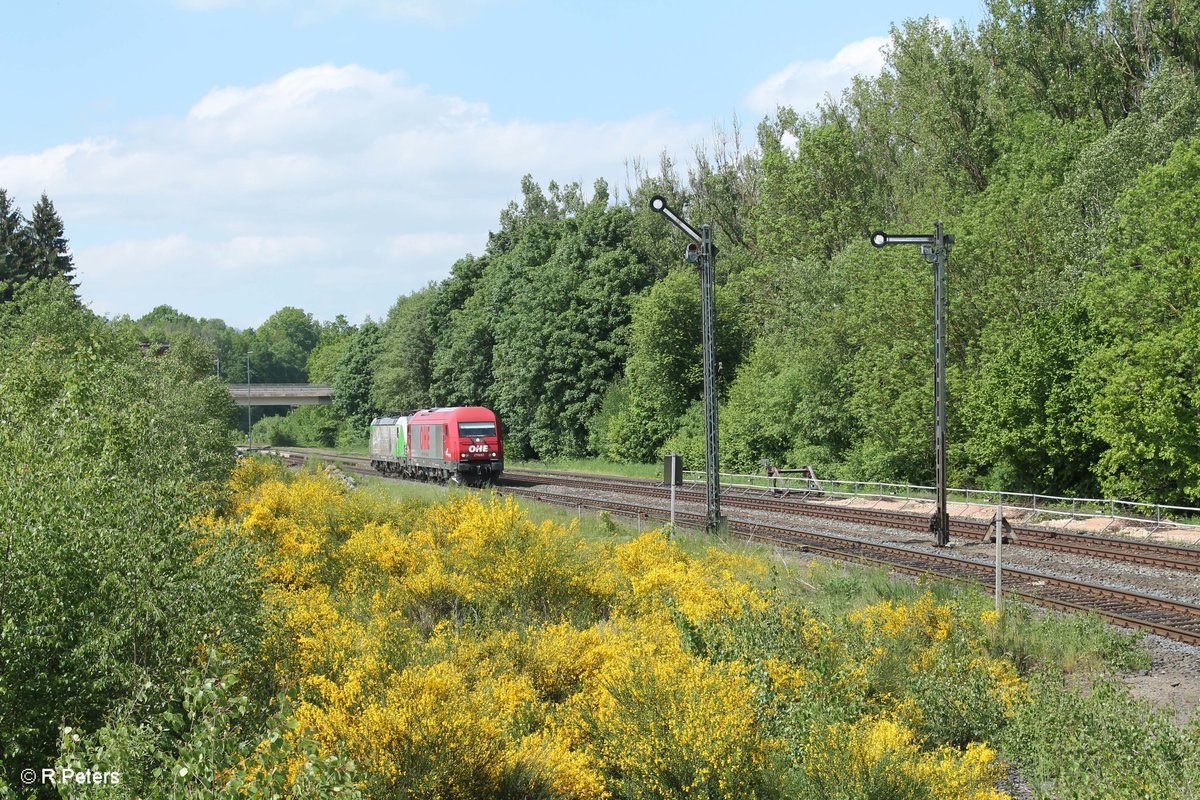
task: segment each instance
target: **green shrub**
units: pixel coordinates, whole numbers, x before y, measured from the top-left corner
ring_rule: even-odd
[[[63,729],[58,768],[120,776],[117,781],[62,791],[64,797],[120,799],[169,795],[173,798],[200,798],[361,797],[353,779],[355,765],[337,754],[321,755],[317,744],[290,720],[290,704],[284,697],[263,708],[252,702],[237,673],[212,651],[205,665],[190,671],[172,694],[171,702],[164,710],[147,718],[137,710],[142,694],[120,708],[108,724],[86,737],[68,727]]]
[[[180,339],[160,358],[143,354],[131,324],[105,322],[78,305],[70,288],[58,282],[34,282],[0,310],[0,588],[0,782],[16,780],[17,769],[52,764],[60,725],[95,729],[112,706],[144,685],[159,693],[190,666],[204,638],[233,644],[253,638],[253,564],[237,549],[198,550],[187,520],[220,503],[234,452],[227,420],[233,405],[225,385],[211,376],[211,353],[195,340]]]
[[[1042,678],[1035,687],[1032,702],[1021,709],[999,738],[1003,751],[1019,765],[1022,774],[1039,792],[1066,800],[1114,799],[1191,800],[1200,792],[1200,725],[1193,723],[1189,729],[1181,729],[1168,712],[1133,698],[1126,687],[1114,679],[1101,679],[1088,690],[1069,689],[1061,679]]]
[[[261,419],[253,425],[253,438],[256,445],[266,444],[271,446],[280,447],[295,446],[300,443],[294,435],[293,430],[293,425],[289,424],[288,418],[280,416],[270,416]]]

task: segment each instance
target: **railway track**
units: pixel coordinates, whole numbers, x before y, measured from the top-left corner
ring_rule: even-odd
[[[1026,526],[1014,526],[1014,545],[1169,569],[1200,573],[1200,549]],[[734,508],[844,523],[851,523],[921,533],[928,533],[928,518],[919,514],[829,505],[773,496],[765,491],[758,495],[742,494],[721,496],[722,508]],[[547,484],[594,490],[620,491],[627,494],[666,499],[670,490],[650,480],[599,478],[554,472],[510,471],[505,474],[506,485],[530,485]],[[989,531],[989,524],[970,520],[951,519],[951,536],[967,541],[981,542]],[[704,503],[703,488],[692,488],[685,486],[676,491],[679,502]]]
[[[769,496],[722,496],[723,507],[793,516],[797,523],[782,525],[732,515],[727,521],[730,533],[753,540],[843,561],[874,565],[905,574],[976,584],[992,592],[995,574],[993,565],[950,555],[844,535],[828,527],[799,523],[800,519],[820,519],[912,531],[927,532],[927,518],[918,515],[829,506]],[[1118,625],[1151,632],[1184,643],[1200,646],[1200,606],[1128,590],[1007,566],[1003,567],[1004,592],[1034,604],[1063,611],[1092,611]],[[593,478],[576,474],[512,470],[507,472],[496,491],[561,506],[587,508],[642,518],[666,520],[670,513],[659,505],[565,494],[551,488],[577,489],[662,500],[670,491],[653,481],[605,477]],[[1200,573],[1200,550],[1022,527],[1017,529],[1018,544]],[[318,455],[354,473],[375,475],[367,456]],[[677,509],[675,521],[683,527],[703,528],[706,519],[700,514]],[[953,520],[951,530],[980,537],[986,526],[962,520]],[[703,492],[684,488],[676,494],[681,502],[703,504]],[[309,458],[308,452],[281,453],[289,463],[300,464]]]
[[[1070,612],[1091,611],[1121,626],[1146,631],[1188,644],[1200,645],[1200,606],[1139,593],[1006,566],[1003,570],[1005,592],[1037,605]],[[727,521],[730,532],[748,539],[843,561],[872,565],[907,574],[981,585],[990,592],[995,578],[994,566],[940,553],[926,552],[892,544],[868,541],[823,530],[818,531],[798,526],[783,526],[735,518]],[[587,507],[624,515],[666,520],[667,512],[656,506],[615,501],[590,500]],[[580,497],[550,492],[540,488],[507,486],[503,491],[537,501],[570,507],[580,504]],[[676,521],[688,527],[702,528],[707,520],[702,514],[676,511]]]

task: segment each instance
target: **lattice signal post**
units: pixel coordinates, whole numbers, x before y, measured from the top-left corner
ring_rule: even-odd
[[[947,506],[946,473],[946,400],[945,377],[946,341],[946,265],[949,250],[954,242],[954,236],[944,234],[942,222],[938,220],[933,235],[919,234],[889,234],[879,230],[870,235],[872,246],[880,248],[892,245],[919,245],[926,260],[934,265],[934,301],[935,323],[934,374],[934,445],[936,465],[937,506],[929,525],[937,546],[947,546],[949,542],[949,524]]]
[[[699,232],[667,205],[665,198],[655,195],[650,202],[651,210],[662,214],[692,240],[687,246],[684,257],[690,263],[699,265],[701,283],[701,318],[704,408],[705,416],[706,520],[706,532],[713,534],[718,532],[721,524],[720,503],[716,369],[714,263],[716,250],[709,225],[702,225]]]

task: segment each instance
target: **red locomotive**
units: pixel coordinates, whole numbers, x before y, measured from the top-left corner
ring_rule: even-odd
[[[502,431],[495,413],[487,408],[473,406],[467,407],[427,409],[400,416],[377,418],[371,422],[371,447],[372,466],[381,473],[406,477],[459,482],[478,485],[498,477],[503,469]]]

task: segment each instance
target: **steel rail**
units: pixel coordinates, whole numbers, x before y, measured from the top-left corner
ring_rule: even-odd
[[[1178,570],[1200,573],[1200,550],[1193,548],[1025,526],[1013,526],[1016,545]],[[803,516],[925,533],[929,530],[927,515],[843,506],[831,506],[793,499],[773,497],[765,493],[761,496],[737,495],[723,497],[725,506],[776,513],[787,513]],[[614,479],[554,472],[509,471],[504,477],[504,483],[530,485],[549,484],[596,490],[620,491],[625,493],[665,498],[668,490],[653,482],[636,479]],[[950,526],[952,534],[968,540],[982,541],[990,528],[990,523],[953,518]],[[698,502],[696,491],[685,487],[677,493],[680,502]]]
[[[1016,539],[1015,545],[1155,567],[1200,573],[1200,549],[1028,526],[1013,526]],[[731,494],[723,495],[723,503],[731,507],[775,513],[789,513],[801,516],[923,533],[928,532],[928,517],[921,514],[844,506],[832,506],[788,498],[773,497],[765,491],[761,495]],[[562,471],[507,470],[501,480],[504,485],[532,485],[549,484],[666,498],[669,491],[656,480],[587,475]],[[952,517],[950,525],[951,534],[970,541],[982,541],[991,523]],[[319,458],[347,463],[369,464],[370,456],[317,454]],[[677,499],[681,502],[703,503],[703,493],[685,486],[678,491]],[[296,451],[297,457],[308,458],[308,453]]]
[[[1006,593],[1040,606],[1071,612],[1091,611],[1119,626],[1146,631],[1192,645],[1200,645],[1200,607],[1164,598],[1067,579],[1033,571],[1005,567]],[[752,541],[759,541],[839,560],[879,565],[895,571],[982,586],[985,591],[991,591],[994,566],[939,553],[923,552],[885,543],[871,542],[833,533],[732,518],[728,520],[730,532]],[[666,512],[654,506],[582,498],[530,488],[506,486],[501,491],[530,499],[562,506],[581,506],[650,519],[665,519]],[[677,511],[676,517],[690,527],[703,528],[704,515]]]

